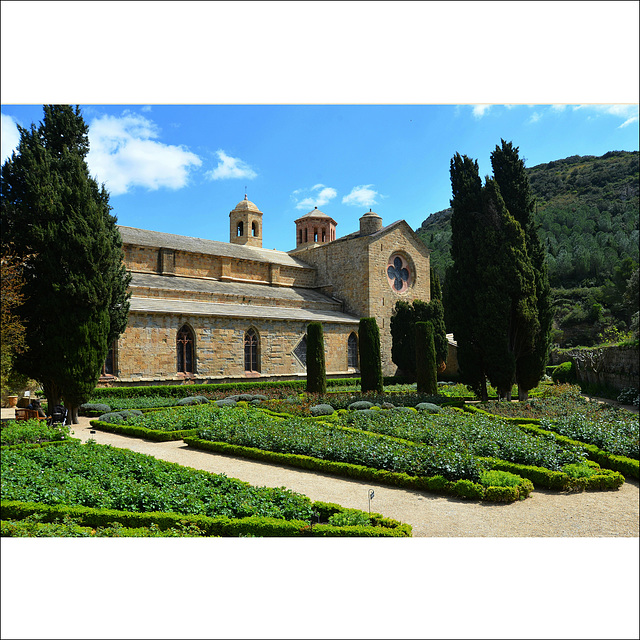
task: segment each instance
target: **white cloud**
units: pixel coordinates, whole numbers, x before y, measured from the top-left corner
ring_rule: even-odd
[[[488,104],[478,104],[473,106],[473,113],[474,117],[478,119],[481,118],[488,112],[492,105]]]
[[[142,116],[126,111],[122,116],[118,117],[105,115],[92,120],[89,127],[90,152],[87,156],[87,163],[91,173],[100,183],[104,182],[111,195],[124,194],[134,187],[139,186],[152,190],[162,188],[179,189],[187,184],[190,169],[201,165],[201,159],[185,147],[165,144],[154,139],[160,135],[157,126],[150,120]]]
[[[206,176],[213,180],[223,179],[242,178],[252,179],[257,176],[256,172],[246,163],[238,158],[231,157],[222,150],[218,150],[216,153],[220,161],[218,165],[214,170],[207,172]]]
[[[17,148],[20,138],[16,123],[12,117],[1,113],[1,150],[2,158],[1,162],[4,163],[11,155],[13,151]]]
[[[574,105],[573,110],[585,110],[595,112],[595,114],[601,114],[608,115],[622,119],[623,121],[618,128],[623,128],[634,122],[638,121],[639,109],[637,104],[596,104],[588,105]]]
[[[337,196],[337,191],[331,187],[327,187],[322,184],[316,184],[310,189],[299,189],[294,191],[291,197],[296,203],[296,208],[309,210],[315,207],[322,207],[328,203]],[[315,192],[301,200],[298,200],[297,195],[310,192]]]
[[[375,185],[371,184],[369,185],[362,185],[354,187],[348,195],[343,197],[342,202],[344,204],[361,207],[371,206],[377,203],[376,197],[384,197],[374,190],[370,188]]]
[[[539,121],[542,117],[542,115],[538,112],[534,112],[531,116],[528,123],[533,124]]]

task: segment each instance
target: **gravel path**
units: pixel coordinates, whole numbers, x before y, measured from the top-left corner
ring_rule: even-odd
[[[237,478],[257,486],[285,487],[308,496],[311,500],[329,502],[367,511],[369,507],[368,493],[371,488],[375,493],[370,510],[412,525],[415,537],[639,537],[639,483],[629,479],[618,491],[604,492],[560,493],[537,489],[526,500],[508,505],[474,502],[336,477],[309,471],[204,452],[187,447],[182,441],[159,443],[98,431],[92,434],[89,418],[80,418],[80,424],[73,426],[74,436],[84,441],[92,437],[98,443],[129,449],[175,463]]]

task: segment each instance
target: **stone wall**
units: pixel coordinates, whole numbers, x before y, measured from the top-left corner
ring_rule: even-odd
[[[428,249],[405,223],[401,222],[389,226],[373,234],[363,236],[356,234],[339,239],[335,242],[295,252],[294,256],[314,266],[317,271],[317,286],[326,294],[343,301],[343,311],[359,318],[375,316],[380,332],[383,375],[394,375],[397,369],[391,359],[391,343],[390,320],[397,300],[412,301],[416,299],[430,301],[430,262]],[[410,265],[411,278],[408,288],[402,292],[395,291],[387,275],[389,260],[395,254],[401,254]]]
[[[306,375],[306,369],[293,352],[305,334],[307,323],[300,321],[287,321],[255,318],[251,322],[244,319],[145,313],[131,313],[126,331],[119,339],[116,351],[116,375],[119,382],[151,382],[171,380],[183,381],[185,376],[177,373],[176,336],[179,329],[186,323],[192,330],[195,338],[194,345],[196,366],[193,378],[197,381],[222,379]],[[323,323],[325,346],[326,371],[330,375],[347,374],[347,342],[350,334],[357,331],[357,323]],[[260,376],[246,374],[244,370],[244,334],[251,327],[259,335]]]
[[[558,364],[568,361],[573,361],[576,366],[576,373],[580,382],[606,386],[621,390],[628,387],[639,388],[639,347],[612,346],[592,349],[578,349],[561,353],[553,352],[551,360],[552,364]]]

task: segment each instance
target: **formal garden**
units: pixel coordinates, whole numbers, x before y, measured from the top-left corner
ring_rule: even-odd
[[[440,382],[437,395],[418,394],[414,385],[388,379],[382,393],[362,393],[356,379],[328,381],[326,393],[306,393],[304,381],[226,385],[191,385],[95,389],[92,399],[80,407],[95,429],[153,441],[180,440],[195,449],[448,496],[452,499],[505,503],[524,500],[537,488],[559,492],[616,490],[629,478],[639,479],[638,416],[618,407],[587,400],[576,386],[541,382],[526,402],[478,402],[465,386]],[[2,536],[411,536],[411,526],[378,515],[318,502],[285,489],[258,488],[227,477],[184,467],[131,451],[73,439],[72,428],[33,420],[4,424],[2,431]]]

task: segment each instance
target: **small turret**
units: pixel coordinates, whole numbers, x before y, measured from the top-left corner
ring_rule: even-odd
[[[370,209],[369,212],[364,214],[360,219],[360,235],[370,235],[378,231],[382,228],[382,218],[377,214]]]
[[[237,204],[235,208],[230,213],[230,243],[244,245],[262,248],[262,218],[263,214],[254,203],[248,200],[245,193],[244,200]]]

